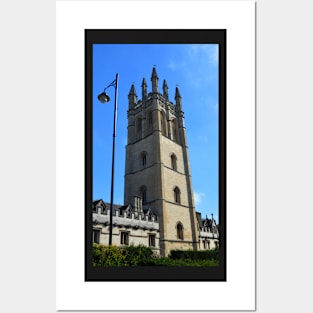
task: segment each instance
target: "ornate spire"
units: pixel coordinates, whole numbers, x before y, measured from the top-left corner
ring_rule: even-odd
[[[132,95],[136,95],[137,97],[137,95],[134,84],[132,84],[129,94],[129,96]]]
[[[176,104],[177,108],[181,109],[182,105],[181,96],[179,91],[178,86],[176,86],[175,95]]]
[[[151,79],[152,83],[152,92],[154,93],[158,92],[158,78],[155,67],[153,67]]]
[[[158,80],[157,71],[156,73],[156,69],[157,68],[153,67],[152,74],[152,78],[157,78]]]
[[[163,94],[164,98],[168,100],[168,88],[166,80],[164,80],[163,85]]]
[[[129,101],[129,108],[132,108],[137,102],[137,95],[134,84],[132,84],[128,97]]]
[[[146,80],[147,79],[143,78],[142,85],[141,84],[142,90],[142,100],[147,97],[147,85]]]

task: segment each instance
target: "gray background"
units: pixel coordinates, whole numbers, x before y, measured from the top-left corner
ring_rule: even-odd
[[[312,128],[311,115],[313,111],[311,79],[313,47],[311,37],[312,22],[310,1],[294,1],[260,0],[257,4],[257,312],[312,312],[311,293],[312,277],[311,234],[310,229],[312,213]],[[0,6],[1,40],[0,58],[1,94],[0,135],[1,139],[0,169],[1,191],[1,263],[0,272],[1,295],[0,308],[2,312],[21,312],[46,313],[55,312],[55,94],[55,1],[20,1],[2,1]]]

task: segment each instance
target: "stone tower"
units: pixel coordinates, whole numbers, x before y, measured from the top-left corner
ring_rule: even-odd
[[[155,68],[153,68],[151,77],[152,87],[152,92],[147,93],[147,84],[144,78],[142,82],[142,99],[137,101],[137,94],[133,84],[128,95],[129,102],[128,117],[128,142],[126,148],[125,181],[124,202],[135,205],[134,200],[136,196],[141,197],[143,210],[151,209],[159,217],[160,229],[160,247],[161,255],[167,256],[171,249],[198,250],[198,235],[191,177],[184,119],[184,114],[182,110],[182,101],[178,86],[175,92],[175,104],[169,101],[168,87],[165,79],[162,87],[163,93],[159,92],[158,83],[159,79]]]

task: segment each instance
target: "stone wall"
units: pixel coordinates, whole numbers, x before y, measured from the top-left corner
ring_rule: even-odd
[[[129,238],[127,244],[128,245],[142,245],[149,246],[149,235],[155,235],[155,246],[150,247],[159,255],[159,224],[156,216],[140,213],[137,216],[134,212],[129,214],[125,212],[121,216],[118,209],[113,217],[112,245],[119,246],[124,246],[121,242],[121,233],[124,232],[128,233]],[[109,217],[110,213],[110,210],[107,210],[105,214],[99,213],[93,213],[93,230],[97,230],[100,231],[99,243],[105,245],[109,245],[109,227],[110,221]]]

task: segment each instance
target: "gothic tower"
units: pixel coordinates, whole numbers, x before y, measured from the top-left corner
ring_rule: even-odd
[[[166,81],[163,82],[163,94],[158,91],[158,76],[155,68],[153,68],[151,77],[152,85],[152,92],[147,93],[147,84],[144,78],[142,82],[142,99],[137,101],[137,94],[133,84],[128,95],[129,102],[128,117],[128,142],[126,148],[125,183],[124,202],[133,204],[135,195],[141,197],[143,210],[150,209],[159,216],[160,232],[160,247],[161,255],[167,256],[172,249],[197,250],[198,244],[197,226],[187,144],[184,122],[184,114],[182,110],[182,101],[178,86],[175,92],[175,104],[169,101],[168,87]]]

